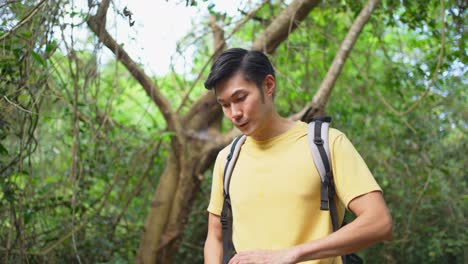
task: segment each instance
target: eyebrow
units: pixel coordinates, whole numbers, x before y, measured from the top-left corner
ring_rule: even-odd
[[[231,98],[232,98],[238,95],[238,94],[246,92],[245,90],[239,89],[237,90],[228,97]],[[224,102],[224,100],[219,98],[216,99],[218,103],[220,103]]]

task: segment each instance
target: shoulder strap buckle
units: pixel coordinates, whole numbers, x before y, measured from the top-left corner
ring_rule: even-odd
[[[314,137],[313,142],[315,143],[313,144],[319,145],[323,145],[324,143],[323,139],[319,137]]]

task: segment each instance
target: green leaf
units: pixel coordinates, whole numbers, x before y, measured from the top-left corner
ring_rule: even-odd
[[[41,57],[40,55],[33,51],[32,52],[31,54],[34,59],[40,64],[44,66],[45,66],[45,62],[44,61]]]
[[[52,50],[56,49],[57,45],[57,43],[55,40],[53,41],[49,44],[47,44],[45,50],[47,53],[52,51]]]

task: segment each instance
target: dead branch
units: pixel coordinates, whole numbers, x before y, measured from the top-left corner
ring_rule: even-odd
[[[257,21],[263,24],[269,23],[271,21],[268,19],[266,19],[262,17],[258,16],[253,16],[251,19],[255,21]],[[247,15],[249,14],[245,11],[240,9],[240,8],[236,9],[243,15]]]

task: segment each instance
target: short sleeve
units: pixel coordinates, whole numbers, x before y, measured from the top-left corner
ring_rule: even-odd
[[[226,153],[226,149],[219,152],[214,166],[212,178],[212,185],[209,205],[208,206],[207,211],[215,215],[221,215],[222,208],[223,204],[223,169],[225,161]]]
[[[331,148],[332,162],[334,175],[334,179],[336,188],[336,192],[341,201],[348,207],[349,203],[355,198],[373,191],[381,191],[380,187],[373,176],[365,162],[349,140],[344,134],[336,130],[330,130],[330,132],[335,134],[335,136],[330,135],[330,138],[334,138]]]

